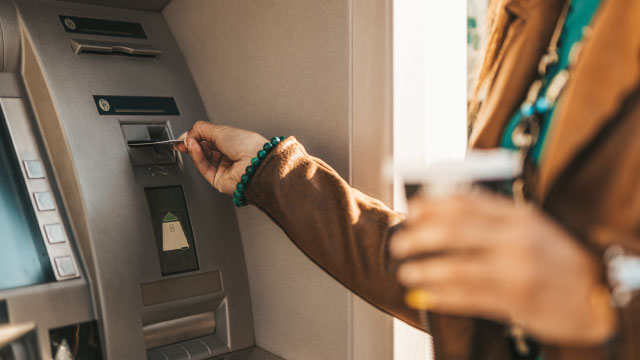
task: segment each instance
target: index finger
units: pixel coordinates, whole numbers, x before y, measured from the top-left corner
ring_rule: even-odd
[[[207,141],[215,144],[218,139],[225,129],[230,127],[223,125],[218,125],[205,121],[197,121],[193,126],[187,133],[186,136],[193,138],[198,142],[203,141]]]

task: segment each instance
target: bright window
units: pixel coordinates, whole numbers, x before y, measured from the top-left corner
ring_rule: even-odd
[[[474,57],[480,42],[479,30],[483,25],[486,0],[450,1],[395,0],[394,8],[394,163],[428,163],[440,160],[461,158],[466,151],[467,127],[468,74],[473,66]],[[394,320],[394,357],[398,360],[420,360],[431,359],[431,337],[398,320]],[[399,197],[395,196],[397,210],[403,211]],[[471,12],[468,17],[467,8]]]

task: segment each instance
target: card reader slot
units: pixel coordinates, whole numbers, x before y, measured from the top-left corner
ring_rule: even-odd
[[[83,39],[69,39],[69,41],[73,50],[76,55],[83,54],[121,55],[140,57],[149,57],[154,58],[162,54],[162,51],[147,45],[142,44],[122,43],[118,42],[102,41]]]
[[[131,161],[133,165],[161,165],[172,164],[176,162],[176,152],[171,146],[161,145],[154,145],[142,147],[131,146],[141,143],[146,143],[171,140],[172,136],[166,124],[122,124],[121,126],[128,149]]]

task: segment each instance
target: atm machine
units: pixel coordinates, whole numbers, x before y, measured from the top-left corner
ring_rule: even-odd
[[[174,138],[191,127],[195,121],[207,119],[201,99],[179,48],[161,14],[153,9],[162,8],[164,0],[114,1],[1,0],[0,5],[0,215],[0,359],[270,359],[278,358],[255,346],[252,311],[247,273],[237,222],[231,199],[218,193],[205,182],[190,161],[166,146],[132,147],[134,143]]]

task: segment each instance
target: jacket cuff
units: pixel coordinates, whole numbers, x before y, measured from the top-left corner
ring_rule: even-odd
[[[286,175],[301,161],[309,161],[309,156],[304,147],[298,141],[295,137],[289,136],[278,144],[262,161],[248,183],[245,192],[245,197],[249,203],[264,209],[268,209],[274,193],[278,188]]]

